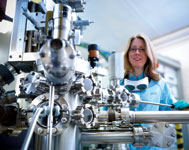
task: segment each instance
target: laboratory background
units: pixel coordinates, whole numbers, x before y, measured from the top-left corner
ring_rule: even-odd
[[[137,96],[122,89],[118,84],[124,78],[123,54],[126,48],[126,44],[131,36],[139,33],[143,33],[148,36],[152,43],[158,58],[158,66],[157,70],[166,81],[171,90],[172,95],[178,100],[184,100],[189,103],[189,0],[84,0],[1,0],[0,5],[0,83],[0,107],[1,105],[0,130],[0,149],[13,150],[23,149],[36,150],[40,149],[57,150],[106,150],[111,149],[124,150],[129,149],[129,143],[139,147],[148,146],[152,146],[169,149],[180,149],[171,146],[175,141],[176,133],[172,126],[167,127],[167,123],[173,124],[175,123],[182,124],[183,149],[189,149],[189,115],[188,111],[172,111],[165,113],[152,112],[151,116],[144,113],[131,112],[129,108],[133,106],[138,106],[139,101]],[[157,123],[162,121],[165,127],[155,126],[148,128],[144,126],[132,126],[131,123]]]

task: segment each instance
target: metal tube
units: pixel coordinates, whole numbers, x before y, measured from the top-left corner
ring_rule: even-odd
[[[32,136],[33,134],[33,130],[34,132],[35,126],[36,124],[40,114],[43,110],[43,108],[38,108],[34,115],[33,119],[27,132],[26,137],[24,140],[24,142],[22,146],[21,150],[27,150]]]
[[[55,4],[53,12],[54,25],[53,28],[53,39],[61,39],[68,40],[69,34],[71,27],[72,8],[70,6],[61,4]]]
[[[90,143],[107,144],[124,143],[133,143],[134,141],[134,137],[133,132],[129,131],[125,132],[121,131],[123,132],[82,132],[81,135],[81,143]]]
[[[140,101],[140,103],[150,104],[155,105],[163,106],[168,107],[172,107],[172,105],[159,103],[152,102],[146,101]]]
[[[54,100],[54,94],[55,88],[51,83],[49,91],[49,104],[50,112],[48,116],[47,132],[47,150],[51,150],[52,144],[52,133],[53,119],[53,114]]]
[[[38,23],[30,14],[27,10],[22,7],[23,11],[23,15],[29,20],[30,20],[33,25],[34,25],[36,29],[39,29],[39,27]]]
[[[135,111],[137,112],[132,112],[130,113],[132,117],[133,120],[131,120],[135,123],[149,123],[160,122],[177,123],[189,123],[189,111]]]
[[[32,31],[28,31],[28,35],[27,46],[26,52],[31,52],[32,44]],[[32,2],[31,12],[35,12],[35,7],[36,7],[34,2],[33,4]],[[34,21],[36,20],[34,19],[33,19]],[[26,12],[27,14],[27,9]],[[26,14],[26,16],[27,16],[27,15]],[[36,23],[35,22],[35,24],[36,24]]]

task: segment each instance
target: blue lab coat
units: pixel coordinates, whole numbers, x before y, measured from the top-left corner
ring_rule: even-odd
[[[141,100],[146,101],[154,102],[159,103],[168,104],[172,104],[177,101],[176,100],[172,94],[166,82],[162,77],[159,81],[154,81],[156,80],[149,79],[149,84],[147,88],[145,90],[141,91],[134,91],[131,93],[135,93],[139,95]],[[171,110],[171,108],[169,107],[154,105],[150,104],[146,104],[140,103],[138,107],[136,108],[131,108],[131,110],[138,111],[162,111]],[[130,149],[133,150],[165,150],[166,148],[151,147],[147,146],[143,147],[135,147],[131,145],[130,144]],[[129,80],[139,80],[145,77],[145,74],[143,73],[137,77],[133,76],[135,75],[129,75]],[[120,83],[123,85],[124,84],[124,80]],[[174,145],[174,148],[170,148],[173,149],[176,147]]]

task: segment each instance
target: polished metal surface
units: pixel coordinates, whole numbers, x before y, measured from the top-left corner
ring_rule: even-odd
[[[168,107],[172,107],[172,105],[159,103],[152,102],[146,101],[140,101],[140,103],[150,104],[155,105],[164,106]]]
[[[71,27],[71,16],[72,10],[70,6],[61,4],[56,4],[54,8],[53,15],[54,21],[53,38],[55,39],[59,38],[60,39],[68,40],[69,35]]]
[[[188,123],[189,121],[189,111],[135,111],[137,112],[133,112],[131,113],[135,116],[133,116],[133,122],[138,123],[149,123],[160,122],[177,123]]]
[[[83,9],[83,0],[78,0],[56,1],[53,11],[48,12],[43,8],[39,8],[37,4],[33,4],[33,8],[30,9],[31,2],[24,0],[18,0],[17,5],[16,14],[20,14],[14,20],[14,27],[12,36],[9,56],[9,60],[14,67],[25,72],[30,72],[23,80],[21,87],[25,93],[24,98],[30,104],[27,113],[20,115],[23,112],[18,110],[18,116],[16,121],[21,127],[22,119],[20,116],[28,117],[26,123],[30,124],[27,137],[23,149],[26,150],[34,130],[36,134],[35,145],[35,150],[81,150],[81,143],[110,144],[117,144],[112,147],[116,149],[123,147],[118,144],[131,144],[135,146],[147,146],[168,147],[172,144],[175,137],[173,130],[168,124],[146,127],[142,124],[149,123],[165,122],[170,123],[189,123],[189,111],[142,111],[138,112],[130,111],[130,107],[137,107],[140,102],[142,103],[166,106],[170,107],[171,105],[141,101],[139,96],[126,90],[125,87],[120,85],[120,81],[124,75],[124,71],[117,67],[120,63],[123,65],[122,54],[113,52],[110,58],[111,63],[110,66],[110,83],[109,87],[102,88],[102,77],[106,74],[97,67],[92,69],[88,61],[84,60],[76,49],[75,39],[89,22],[82,22],[81,18],[76,16],[76,12]],[[38,110],[35,114],[31,110]],[[1,127],[0,131],[5,131]],[[45,3],[48,1],[41,1]],[[10,127],[3,127],[8,129]],[[24,9],[25,17],[23,14]]]
[[[48,116],[47,131],[47,150],[51,150],[52,148],[52,134],[53,120],[53,115],[54,101],[55,88],[54,85],[50,85],[49,94],[49,107],[50,111]]]
[[[134,135],[132,131],[123,132],[125,131],[119,132],[115,132],[111,131],[113,132],[81,132],[81,142],[84,143],[95,143],[106,144],[123,143],[134,143]]]
[[[32,121],[28,130],[23,144],[21,150],[28,150],[28,147],[30,143],[30,141],[32,137],[35,127],[36,124],[40,114],[43,110],[43,108],[38,108],[35,113]]]
[[[11,42],[10,46],[9,55],[8,61],[12,62],[13,61],[22,61],[22,56],[25,44],[24,38],[26,25],[26,17],[22,14],[23,9],[21,8],[27,9],[28,3],[28,1],[26,0],[20,0],[22,1],[17,1],[16,6],[16,10],[14,19],[14,23],[13,32],[11,36]]]

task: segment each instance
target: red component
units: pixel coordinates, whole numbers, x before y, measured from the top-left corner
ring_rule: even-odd
[[[0,0],[0,21],[2,21],[3,20],[5,16],[6,6],[7,0]]]
[[[156,70],[159,66],[159,61],[156,65]]]

